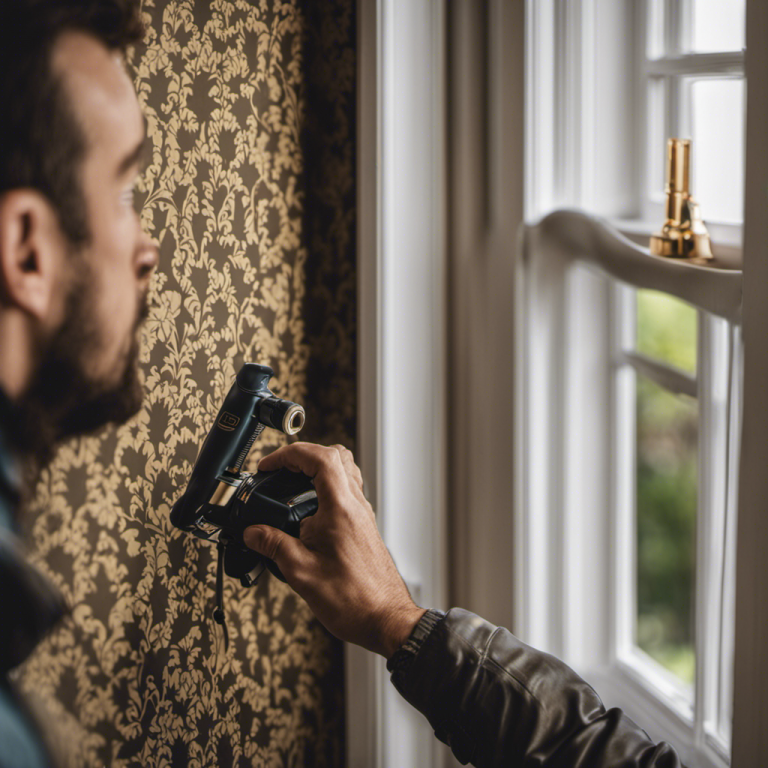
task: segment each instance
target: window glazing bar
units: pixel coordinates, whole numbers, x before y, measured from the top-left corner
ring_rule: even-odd
[[[743,51],[735,51],[731,52],[725,52],[690,54],[647,60],[645,66],[645,73],[649,76],[721,76],[726,75],[743,76],[745,56]]]
[[[640,353],[634,352],[622,352],[618,359],[618,363],[630,365],[639,373],[665,389],[675,394],[687,395],[693,398],[697,398],[697,381],[694,376],[661,363]]]

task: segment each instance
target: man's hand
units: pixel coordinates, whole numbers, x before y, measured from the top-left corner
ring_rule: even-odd
[[[265,525],[252,526],[244,532],[245,543],[255,551],[274,560],[290,585],[304,598],[315,615],[332,634],[389,658],[405,641],[425,611],[415,605],[377,529],[373,509],[363,495],[361,474],[350,451],[341,446],[326,447],[305,443],[297,443],[281,448],[261,460],[258,470],[269,471],[285,467],[293,471],[301,471],[313,478],[318,498],[318,511],[301,522],[299,539]]]

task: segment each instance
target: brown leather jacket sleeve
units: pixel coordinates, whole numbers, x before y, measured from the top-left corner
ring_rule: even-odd
[[[654,742],[619,709],[606,710],[594,690],[564,663],[519,641],[510,633],[463,609],[453,609],[444,616],[430,610],[406,644],[390,659],[391,679],[404,698],[427,717],[438,738],[449,745],[460,762],[483,768],[521,767],[554,768],[682,768],[678,756],[668,744]]]

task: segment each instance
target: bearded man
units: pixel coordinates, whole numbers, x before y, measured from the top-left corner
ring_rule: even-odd
[[[112,422],[123,422],[140,409],[142,392],[137,368],[139,324],[147,316],[147,289],[158,258],[157,248],[141,228],[132,197],[145,139],[144,121],[121,53],[143,35],[134,3],[4,0],[0,11],[0,102],[3,106],[0,146],[0,592],[2,599],[0,642],[0,765],[17,768],[50,764],[42,742],[7,678],[7,672],[21,662],[62,613],[63,605],[54,590],[21,558],[15,536],[23,463],[46,466],[58,441]]]

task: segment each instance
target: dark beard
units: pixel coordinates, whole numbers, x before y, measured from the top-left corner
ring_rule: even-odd
[[[34,476],[49,464],[59,443],[69,437],[90,433],[110,422],[123,423],[139,411],[142,403],[143,390],[138,367],[139,343],[137,330],[148,314],[147,294],[141,297],[129,350],[124,362],[125,368],[117,384],[106,385],[87,376],[85,372],[85,361],[100,351],[100,335],[94,319],[93,302],[94,282],[85,268],[70,292],[66,306],[65,318],[60,328],[44,346],[40,354],[38,367],[30,387],[17,403],[20,418],[16,446],[28,462],[30,474]]]

